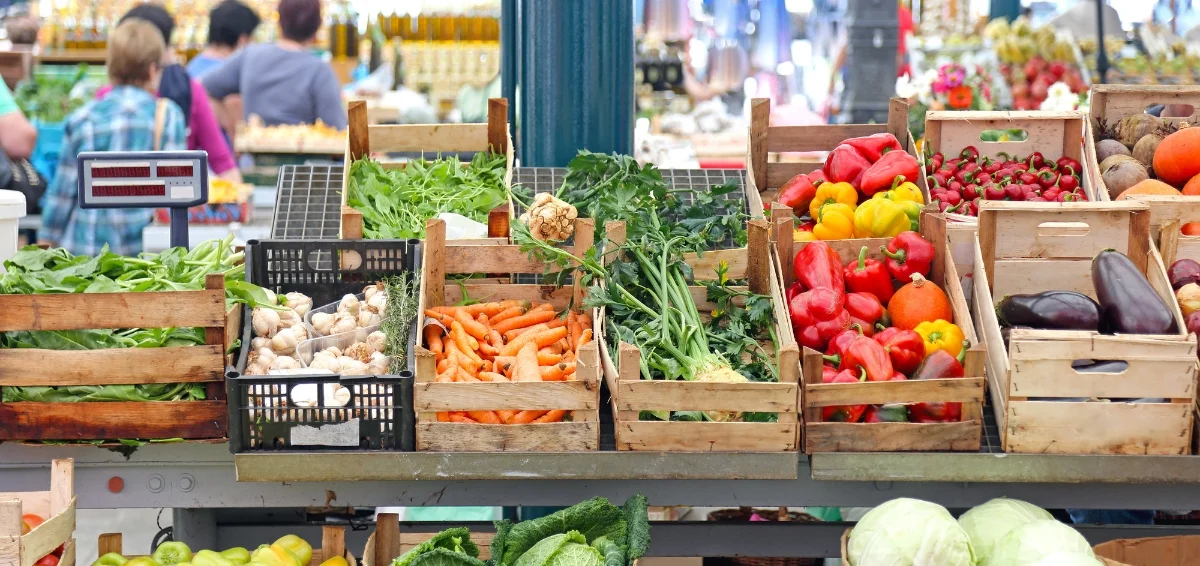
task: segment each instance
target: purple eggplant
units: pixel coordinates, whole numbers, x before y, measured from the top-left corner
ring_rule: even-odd
[[[1021,294],[1005,296],[995,309],[1001,326],[1024,326],[1040,329],[1075,330],[1098,330],[1101,316],[1099,305],[1088,296],[1072,291],[1053,290],[1035,294]]]
[[[1168,270],[1168,277],[1173,289],[1177,290],[1185,285],[1189,283],[1200,283],[1200,262],[1189,259],[1181,259],[1174,262]]]
[[[1091,277],[1102,312],[1100,330],[1103,334],[1132,334],[1157,335],[1178,333],[1178,325],[1170,310],[1137,267],[1126,255],[1108,248],[1096,255],[1091,264]]]

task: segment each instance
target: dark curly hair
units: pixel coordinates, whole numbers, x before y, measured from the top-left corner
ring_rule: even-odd
[[[301,42],[308,42],[314,38],[322,23],[320,0],[281,0],[278,9],[280,27],[283,37],[290,40]]]

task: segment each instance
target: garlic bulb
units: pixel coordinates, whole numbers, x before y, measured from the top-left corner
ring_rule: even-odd
[[[330,335],[353,331],[357,328],[357,322],[354,316],[340,314],[330,327],[328,334]]]
[[[381,323],[382,319],[381,315],[366,309],[362,309],[357,318],[357,326],[361,328],[366,328]]]
[[[372,352],[368,345],[362,342],[356,342],[345,349],[344,356],[352,358],[363,363],[367,363],[370,359]]]
[[[340,363],[338,357],[327,352],[323,351],[316,354],[313,359],[307,366],[311,369],[320,369],[330,371],[336,373],[340,370]]]
[[[370,375],[371,371],[367,364],[351,358],[345,357],[341,357],[341,369],[340,374],[348,376],[353,376]]]
[[[385,293],[377,293],[366,301],[367,310],[381,315],[385,313],[387,297]]]
[[[289,356],[279,356],[269,365],[269,370],[274,371],[284,370],[299,369],[300,365],[297,360]]]
[[[303,341],[309,338],[307,329],[302,322],[298,322],[290,327],[290,329],[296,337],[298,341]]]
[[[386,294],[384,283],[377,283],[365,287],[363,291],[364,296],[364,300],[368,300],[377,294],[383,295]]]
[[[260,365],[264,365],[268,366],[277,359],[277,354],[269,348],[263,347],[253,352],[252,354]]]
[[[251,364],[247,365],[244,375],[250,376],[265,375],[267,374],[267,370],[265,366],[260,365],[256,363]]]
[[[269,338],[275,335],[279,328],[281,323],[279,313],[273,310],[261,307],[252,309],[252,325],[256,336]]]
[[[366,343],[372,352],[380,353],[385,351],[387,340],[387,336],[381,331],[377,330],[369,334],[366,339]]]
[[[286,295],[286,306],[296,312],[301,318],[310,311],[312,306],[312,299],[304,294],[297,292],[291,292]]]
[[[251,340],[250,347],[254,351],[269,347],[270,339],[265,337],[256,337]]]
[[[355,295],[346,294],[341,300],[337,309],[339,313],[345,312],[355,316],[359,314],[360,302]]]
[[[350,390],[340,384],[332,383],[326,385],[325,394],[326,406],[333,405],[343,407],[349,403],[351,396]]]
[[[381,352],[377,351],[372,353],[368,365],[372,374],[380,375],[387,374],[390,362],[390,358]]]
[[[331,347],[326,348],[323,352],[331,355],[336,358],[342,356],[342,352],[340,348],[331,346]]]
[[[330,330],[335,320],[335,315],[327,313],[320,312],[312,314],[311,323],[315,331],[319,334],[324,335],[330,335]]]
[[[293,354],[298,343],[298,339],[289,327],[281,330],[272,338],[270,347],[276,354],[287,355]]]
[[[287,309],[277,312],[280,328],[290,327],[303,320],[296,314],[295,310]]]

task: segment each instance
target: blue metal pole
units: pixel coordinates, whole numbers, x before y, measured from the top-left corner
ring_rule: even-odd
[[[633,2],[618,0],[520,0],[520,58],[518,103],[521,123],[518,137],[523,166],[565,166],[580,149],[609,153],[632,154],[634,109],[633,76],[634,61]]]
[[[517,120],[517,101],[516,94],[519,83],[519,32],[520,28],[519,13],[520,0],[502,0],[500,25],[501,57],[502,61],[501,72],[501,95],[509,101],[508,110],[508,120],[513,130],[512,135],[516,136]]]

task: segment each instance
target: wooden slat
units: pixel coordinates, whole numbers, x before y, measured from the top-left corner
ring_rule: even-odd
[[[920,402],[982,402],[984,397],[984,381],[982,377],[886,382],[839,383],[805,385],[804,402],[806,406],[820,407],[859,404],[913,403]]]
[[[422,294],[423,302],[423,307],[427,309],[445,304],[446,249],[446,230],[445,221],[438,219],[429,219],[426,223],[426,236],[423,247],[422,280],[423,290]]]
[[[888,132],[886,124],[845,124],[836,125],[773,126],[767,129],[767,152],[812,152],[817,151],[828,152],[847,139]]]
[[[770,114],[770,100],[766,98],[756,98],[751,101],[751,121],[749,131],[749,151],[748,167],[754,175],[753,179],[755,186],[761,190],[767,188],[768,154],[767,143]]]
[[[1124,372],[1117,374],[1093,373],[1081,373],[1071,369],[1072,359],[1013,359],[1012,364],[1013,369],[1009,386],[1010,395],[1015,397],[1106,398],[1191,398],[1195,395],[1196,363],[1194,355],[1191,359],[1183,358],[1172,360],[1132,360]]]
[[[445,248],[445,268],[447,274],[484,273],[543,273],[544,264],[531,258],[516,245],[492,246],[459,246],[451,244]]]
[[[1007,451],[1027,453],[1164,455],[1187,454],[1190,449],[1191,404],[1074,403],[1052,402],[1011,401],[1009,406],[1008,439]]]
[[[517,425],[498,425],[428,422],[418,424],[418,451],[471,452],[528,452],[593,451],[599,448],[599,422],[571,422]]]
[[[223,438],[226,434],[228,410],[225,401],[181,401],[147,402],[116,402],[45,403],[35,402],[0,403],[0,440],[78,440],[128,438],[174,438],[197,439]]]
[[[494,283],[486,283],[474,284],[467,283],[462,285],[456,284],[445,286],[445,298],[443,304],[457,304],[465,298],[470,298],[476,300],[493,300],[499,293],[503,293],[505,299],[525,300],[532,302],[549,302],[558,310],[565,309],[572,299],[572,289],[547,285]]]
[[[367,105],[365,101],[359,100],[349,102],[347,114],[348,118],[348,148],[349,160],[345,164],[347,171],[353,162],[365,157],[369,157],[371,153],[370,135]]]
[[[941,152],[949,156],[957,156],[966,146],[974,146],[982,156],[996,157],[1002,151],[1009,154],[1026,155],[1038,150],[1049,160],[1056,160],[1061,156],[1066,155],[1082,162],[1082,145],[1079,141],[1083,135],[1083,112],[1001,112],[993,111],[971,112],[949,112],[933,111],[926,114],[927,133],[931,124],[936,124],[935,137],[927,139],[933,152]],[[980,139],[980,134],[986,130],[1019,129],[1026,130],[1028,137],[1024,142],[985,142]],[[1066,140],[1073,139],[1073,143]]]
[[[981,445],[982,425],[980,421],[951,423],[815,423],[805,424],[805,451],[809,453],[824,452],[845,452],[876,451],[885,452],[908,451],[977,451]]]
[[[60,566],[75,566],[76,562],[76,544],[74,538],[66,542],[64,546],[63,552],[59,560]]]
[[[0,349],[0,386],[50,386],[172,383],[191,383],[223,380],[224,356],[222,346],[215,345],[162,348],[130,348],[91,350]]]
[[[769,223],[764,219],[759,218],[750,220],[747,227],[746,270],[746,278],[751,291],[757,294],[770,295],[770,282],[772,275]]]
[[[374,548],[373,563],[382,566],[390,564],[393,559],[399,556],[400,546],[399,515],[392,513],[380,513],[376,520],[376,530],[374,536]]]
[[[1200,118],[1200,85],[1099,85],[1094,85],[1092,92],[1093,102],[1090,108],[1093,117],[1115,122],[1128,116],[1145,112],[1153,104],[1184,104],[1193,106],[1193,113],[1191,117],[1166,118],[1166,120],[1177,123],[1183,121],[1194,123]]]
[[[993,290],[991,295],[997,305],[1005,296],[1024,293],[1036,293],[1051,290],[1075,291],[1095,298],[1095,288],[1091,278],[1091,259],[1060,260],[1038,259],[1016,259],[1012,260],[995,260],[995,271],[989,272]]]
[[[51,465],[50,514],[55,515],[66,512],[70,508],[73,514],[74,495],[74,459],[54,459]]]
[[[223,291],[202,290],[173,292],[22,295],[0,295],[0,331],[31,330],[70,330],[119,328],[222,327],[224,323],[225,300]]]
[[[74,495],[69,502],[61,512],[46,519],[46,521],[25,535],[20,537],[21,557],[20,566],[32,566],[42,557],[48,554],[72,538],[75,527],[76,517]]]
[[[903,149],[911,154],[915,154],[915,148],[912,143],[911,134],[909,128],[909,111],[910,105],[907,99],[896,97],[892,97],[889,102],[888,121],[886,127],[886,131],[896,137]]]
[[[769,189],[777,189],[793,177],[800,174],[805,174],[822,168],[823,164],[823,160],[818,161],[802,162],[772,162],[767,164],[766,173],[766,184],[760,186],[760,190],[765,192]]]
[[[689,410],[752,412],[797,412],[797,383],[729,383],[674,381],[619,381],[616,405],[619,410],[639,411],[648,410]]]
[[[50,491],[38,491],[36,492],[0,492],[0,501],[14,499],[20,500],[22,510],[21,514],[26,514],[30,513],[45,517],[50,516]],[[4,533],[3,524],[0,522],[0,533]]]
[[[727,266],[729,279],[742,279],[746,277],[748,262],[747,248],[735,248],[709,251],[698,254],[693,252],[683,253],[683,260],[692,268],[695,280],[716,280],[716,269],[719,263],[725,262]]]
[[[414,383],[414,403],[417,411],[552,410],[558,409],[571,410],[597,409],[599,405],[598,382],[576,381],[558,382],[449,383]]]
[[[487,127],[488,149],[497,154],[506,154],[508,150],[508,140],[509,136],[508,125],[508,101],[504,98],[490,98],[488,102]]]
[[[369,126],[371,145],[374,151],[387,152],[419,152],[423,153],[485,151],[488,147],[488,124],[446,124],[422,125],[375,125]]]
[[[97,555],[100,556],[110,553],[124,554],[123,549],[123,540],[122,533],[103,533],[98,536],[97,549]]]
[[[325,557],[330,558],[344,555],[346,551],[345,544],[345,531],[344,527],[338,526],[326,525],[322,527],[322,538],[319,550]]]
[[[796,450],[796,439],[798,424],[770,423],[722,423],[700,422],[631,421],[615,423],[617,450],[708,452],[735,452],[790,451]]]

